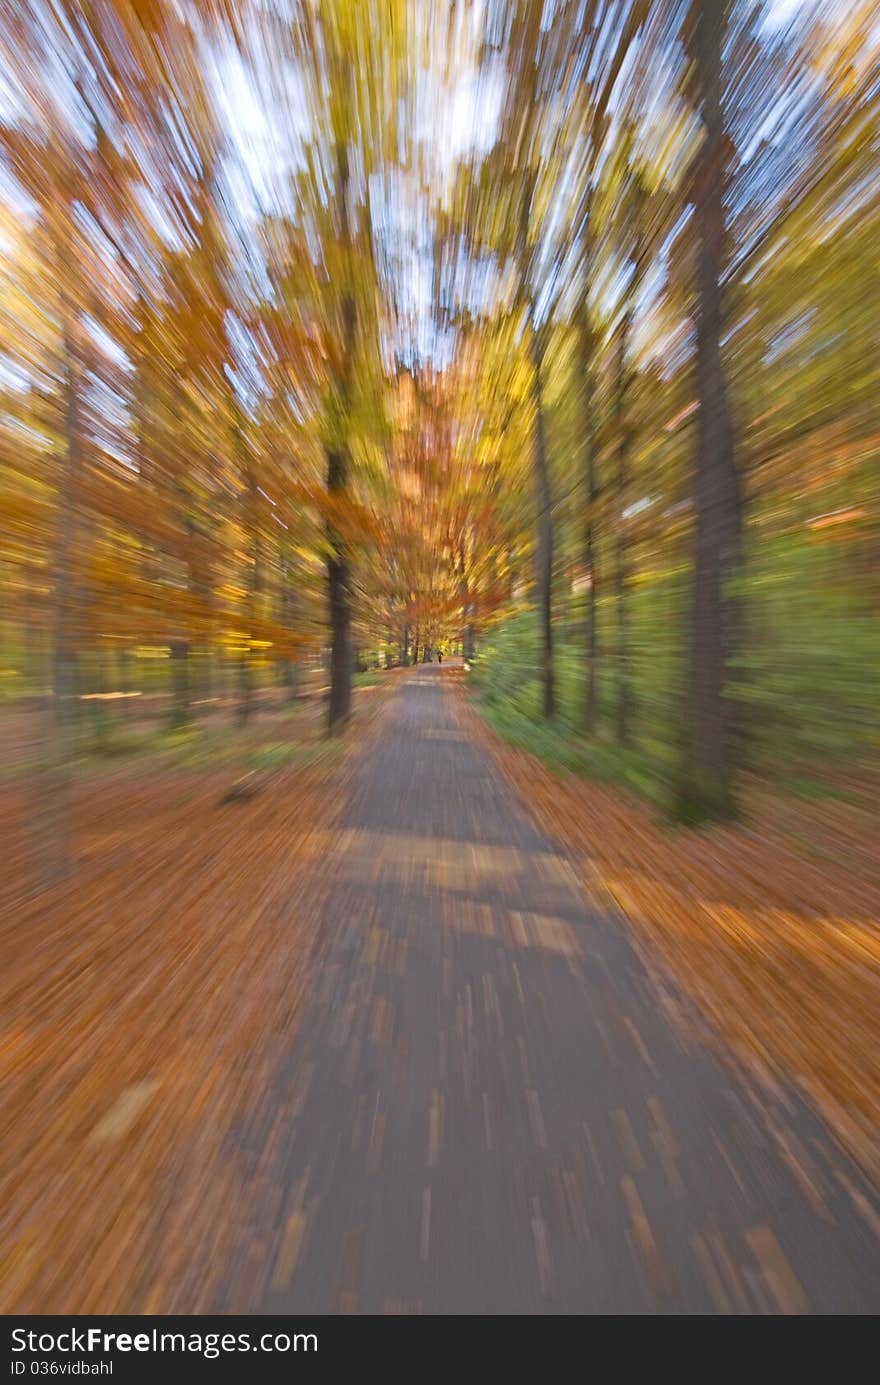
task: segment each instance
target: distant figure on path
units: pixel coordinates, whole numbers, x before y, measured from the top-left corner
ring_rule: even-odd
[[[438,651],[438,664],[442,664],[442,652]]]

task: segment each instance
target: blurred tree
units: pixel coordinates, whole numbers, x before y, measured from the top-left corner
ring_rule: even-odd
[[[687,37],[703,134],[693,167],[694,226],[696,238],[696,390],[698,407],[695,461],[695,539],[693,581],[693,621],[680,812],[684,815],[725,816],[734,810],[731,785],[732,752],[731,715],[724,702],[726,676],[741,628],[733,582],[742,561],[742,503],[734,453],[733,428],[721,351],[723,324],[722,284],[726,254],[724,200],[730,157],[730,141],[725,129],[722,104],[723,64],[728,4],[723,0],[710,5],[695,3],[689,11]]]

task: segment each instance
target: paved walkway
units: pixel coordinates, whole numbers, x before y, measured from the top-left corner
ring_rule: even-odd
[[[343,825],[322,927],[324,959],[298,1034],[268,1096],[276,1113],[249,1158],[260,1175],[242,1197],[255,1203],[250,1228],[232,1262],[220,1310],[305,1313],[862,1313],[880,1310],[879,1220],[856,1173],[797,1099],[783,1096],[762,1114],[704,1049],[684,1046],[671,1028],[620,923],[589,909],[565,860],[525,817],[484,752],[461,727],[442,671],[434,665],[404,676],[385,728],[360,767]]]

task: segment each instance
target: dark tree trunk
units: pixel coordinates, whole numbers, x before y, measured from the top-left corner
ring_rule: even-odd
[[[472,656],[473,628],[471,621],[472,608],[471,603],[471,595],[468,583],[466,555],[463,543],[457,550],[456,563],[459,575],[459,587],[462,610],[461,643],[462,656],[466,661]]]
[[[615,518],[613,587],[615,600],[616,645],[615,656],[616,701],[615,712],[616,737],[619,744],[625,746],[630,742],[633,707],[633,695],[629,630],[629,556],[626,529],[627,523],[626,512],[629,496],[629,469],[630,431],[627,410],[628,367],[627,362],[628,340],[631,321],[630,312],[627,308],[621,323],[618,353],[615,409],[617,433],[615,493],[616,512]]]
[[[51,618],[51,678],[52,692],[46,768],[38,810],[38,873],[41,883],[51,884],[64,876],[71,866],[71,765],[79,718],[77,624],[82,614],[76,555],[82,536],[79,510],[82,462],[82,417],[80,387],[82,371],[75,309],[62,290],[60,306],[65,368],[63,383],[66,445],[61,470],[58,501],[58,526],[55,545]],[[62,244],[56,244],[59,282],[71,271]]]
[[[237,664],[237,670],[238,698],[236,710],[236,722],[242,728],[248,723],[253,707],[253,684],[250,649],[246,648],[240,652]]]
[[[281,663],[281,680],[286,696],[286,700],[290,703],[294,703],[298,700],[300,680],[299,673],[299,663],[294,659],[286,656]]]
[[[352,688],[351,567],[347,541],[332,522],[329,526],[330,550],[327,561],[329,616],[331,641],[330,664],[330,690],[328,704],[328,729],[331,735],[342,729],[350,716]],[[335,500],[344,499],[347,493],[349,465],[347,432],[353,371],[357,317],[356,302],[351,291],[347,289],[342,302],[342,364],[338,383],[341,436],[336,445],[327,449],[327,487],[330,497]],[[348,152],[341,144],[337,150],[337,173],[341,236],[346,255],[346,272],[351,270],[349,195],[350,182]]]
[[[352,664],[350,592],[350,565],[342,540],[334,539],[334,549],[327,561],[330,629],[331,638],[330,657],[330,690],[328,708],[328,727],[331,734],[341,729],[349,718],[351,708]],[[329,454],[328,459],[328,490],[342,489],[344,483],[334,483],[332,478],[339,475],[342,464],[340,454]]]
[[[585,518],[583,541],[583,565],[585,578],[588,584],[584,596],[584,643],[586,662],[583,714],[584,728],[589,734],[595,730],[598,719],[597,685],[598,678],[596,526],[596,510],[598,499],[596,467],[595,421],[594,417],[593,336],[585,302],[581,325],[581,357],[584,398],[584,454]]]
[[[75,533],[80,460],[79,407],[76,382],[70,377],[66,383],[67,401],[67,447],[59,503],[59,519],[52,604],[52,644],[51,665],[52,695],[47,778],[43,817],[46,824],[45,840],[40,844],[43,853],[42,876],[49,883],[65,875],[70,865],[70,767],[78,717],[78,674],[75,638],[75,575],[73,569],[76,537]]]
[[[402,655],[401,662],[404,667],[408,666],[409,660],[409,627],[408,624],[404,626],[403,634]]]
[[[553,556],[553,525],[552,500],[546,440],[542,384],[543,357],[538,331],[531,325],[531,339],[533,374],[534,428],[533,445],[533,467],[536,507],[536,541],[535,572],[539,619],[542,678],[542,696],[543,714],[546,719],[553,719],[556,711],[552,610]]]
[[[205,553],[209,536],[189,519],[187,523],[189,535],[188,541],[190,552],[189,578],[190,586],[202,614],[202,619],[210,623],[213,604],[213,590],[210,572]],[[207,636],[200,641],[197,649],[198,659],[192,661],[197,665],[193,671],[196,691],[199,698],[207,700],[212,696],[211,640],[209,630]]]
[[[247,724],[254,709],[254,634],[259,614],[262,588],[262,553],[257,481],[250,451],[239,420],[235,423],[235,448],[241,462],[246,484],[244,498],[245,510],[244,523],[245,533],[250,529],[251,545],[251,563],[248,582],[247,607],[247,645],[239,654],[239,697],[237,711],[237,722],[242,727]]]
[[[282,543],[279,547],[280,590],[278,602],[280,622],[284,629],[292,634],[295,628],[298,608],[297,594],[294,584],[294,575],[292,558],[286,545]],[[289,703],[298,700],[300,686],[300,668],[298,660],[287,654],[281,659],[281,680]]]
[[[189,641],[182,639],[170,641],[172,696],[172,705],[170,723],[172,729],[179,729],[189,724],[191,713],[191,694],[189,668]]]
[[[210,702],[213,695],[213,653],[211,644],[207,641],[202,648],[198,683],[199,689],[199,696],[206,702]]]
[[[696,162],[694,204],[697,245],[696,323],[696,393],[699,406],[695,463],[695,519],[692,629],[684,755],[679,810],[685,818],[724,817],[735,811],[731,789],[731,727],[724,696],[727,666],[738,631],[738,609],[729,592],[729,583],[741,564],[741,502],[734,455],[733,432],[721,353],[723,314],[721,283],[725,251],[724,198],[727,156],[721,97],[723,48],[727,15],[727,0],[711,4],[696,3],[692,12],[695,66],[704,136]]]
[[[535,582],[538,609],[543,716],[553,720],[556,710],[552,610],[553,562],[553,517],[543,400],[543,352],[541,336],[535,321],[535,305],[529,282],[530,246],[530,225],[538,170],[531,166],[526,174],[521,205],[517,252],[519,265],[521,301],[526,317],[532,368],[532,401],[533,405],[532,468],[535,499]],[[534,68],[530,67],[532,90],[522,94],[526,102],[534,99]]]
[[[127,704],[128,695],[131,689],[130,684],[130,670],[129,651],[123,647],[119,647],[116,656],[117,678],[118,687]]]
[[[189,724],[192,717],[192,672],[191,665],[192,643],[189,638],[180,636],[170,641],[172,702],[169,723],[171,729],[179,729]],[[197,595],[199,587],[198,564],[196,551],[197,533],[195,523],[186,509],[187,498],[179,479],[176,484],[179,522],[186,535],[186,556],[188,589],[191,596]]]

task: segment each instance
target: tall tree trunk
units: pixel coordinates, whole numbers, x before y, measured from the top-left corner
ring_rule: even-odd
[[[237,662],[237,685],[238,697],[236,711],[236,722],[242,728],[248,723],[253,705],[253,684],[250,647],[247,647],[240,652]]]
[[[177,634],[169,641],[172,702],[169,723],[171,730],[180,729],[188,724],[192,715],[192,681],[190,665],[192,622],[188,616],[185,623],[186,635]],[[185,545],[188,590],[191,597],[195,597],[198,585],[196,544],[197,530],[191,511],[191,502],[184,484],[182,475],[179,471],[172,483],[177,519],[186,536]],[[182,419],[186,408],[181,379],[175,379],[174,396],[177,418]]]
[[[546,441],[542,380],[543,356],[539,333],[532,322],[530,329],[533,372],[534,433],[533,440],[533,467],[536,507],[536,565],[535,569],[540,635],[543,715],[547,719],[554,719],[556,709],[552,609],[553,557],[553,526],[552,499]]]
[[[192,588],[196,596],[202,621],[208,626],[200,639],[198,650],[199,656],[196,672],[196,686],[198,698],[208,703],[213,696],[212,641],[211,630],[213,626],[213,604],[214,600],[210,569],[205,560],[205,553],[202,547],[210,541],[210,536],[199,528],[198,533],[199,544],[202,549],[198,556],[196,568],[191,570],[190,580]]]
[[[629,498],[629,470],[630,430],[627,409],[628,372],[627,355],[631,313],[628,307],[621,322],[618,351],[615,412],[615,421],[617,432],[615,494],[614,574],[613,581],[616,633],[615,666],[616,695],[615,718],[616,739],[624,747],[630,742],[633,705],[633,695],[629,630],[629,556],[626,530],[627,522],[626,511]]]
[[[51,720],[48,736],[48,772],[42,816],[45,826],[42,833],[40,873],[47,883],[62,878],[69,870],[71,850],[70,768],[78,718],[77,692],[76,607],[76,579],[75,574],[78,497],[82,447],[78,375],[71,348],[68,341],[65,392],[66,445],[58,501],[58,521],[52,601]]]
[[[350,715],[351,703],[352,669],[350,594],[350,565],[342,540],[334,538],[332,551],[327,561],[330,629],[331,640],[330,653],[330,689],[328,707],[328,728],[331,734],[341,729]],[[345,467],[339,453],[328,455],[328,490],[343,489],[345,484],[336,479]]]
[[[286,657],[281,661],[281,682],[286,694],[286,700],[290,703],[295,703],[299,696],[300,672],[298,663],[294,658]]]
[[[170,666],[172,701],[169,722],[171,730],[181,730],[190,723],[192,716],[192,681],[191,661],[192,643],[189,638],[179,637],[170,641]],[[194,520],[184,509],[186,502],[185,496],[181,496],[181,507],[180,520],[186,532],[187,560],[187,578],[189,590],[194,593],[197,585],[195,543],[196,532]]]
[[[596,471],[596,433],[594,413],[595,406],[593,364],[594,346],[592,328],[586,302],[583,306],[580,331],[581,343],[581,372],[584,394],[583,442],[584,452],[585,514],[583,540],[583,569],[588,584],[585,593],[584,626],[584,646],[586,662],[583,713],[584,728],[589,734],[595,730],[598,719],[598,687],[597,588],[598,580],[596,556],[596,509],[598,501],[598,491]]]
[[[247,591],[248,646],[241,652],[239,659],[239,697],[236,720],[241,727],[246,725],[254,709],[253,689],[254,685],[254,633],[258,619],[262,588],[262,550],[259,517],[258,488],[251,454],[239,418],[235,424],[235,446],[245,475],[245,531],[251,530],[251,563]]]
[[[118,688],[124,700],[124,706],[127,707],[130,688],[130,669],[129,650],[123,646],[117,648],[116,658],[117,678]]]
[[[467,558],[463,542],[458,551],[457,558],[457,563],[459,574],[459,586],[462,609],[461,645],[463,659],[469,661],[473,656],[473,649],[474,629],[471,618],[472,613],[471,594],[468,583],[467,568]]]
[[[351,567],[347,541],[332,522],[329,526],[330,551],[327,560],[329,612],[331,643],[330,666],[330,689],[328,705],[328,730],[332,734],[343,728],[350,715],[352,682],[351,611]],[[327,490],[332,500],[345,498],[349,480],[348,430],[357,322],[357,308],[351,285],[346,284],[342,305],[342,362],[339,382],[339,414],[341,435],[333,446],[327,449]],[[349,202],[350,175],[347,149],[341,142],[337,149],[337,177],[341,235],[344,251],[344,273],[352,274]]]
[[[189,641],[182,639],[175,639],[170,642],[172,694],[172,706],[170,724],[172,729],[180,729],[188,725],[191,715],[191,691],[189,667]]]
[[[202,650],[202,662],[200,667],[198,684],[199,696],[205,703],[211,703],[213,696],[213,651],[210,641],[205,641]]]
[[[280,590],[278,594],[278,607],[279,621],[283,628],[292,634],[297,623],[298,601],[294,580],[294,564],[288,543],[282,540],[279,544],[278,565],[280,576]],[[298,660],[288,654],[281,659],[281,681],[286,693],[287,701],[292,703],[298,699],[300,687],[300,665]]]
[[[198,696],[204,696],[204,673],[192,656],[197,645],[192,638],[180,637],[171,642],[170,648],[172,663],[172,708],[170,722],[173,729],[179,729],[188,723],[192,716],[194,689]],[[179,515],[180,522],[186,533],[186,558],[188,591],[196,608],[210,604],[210,583],[206,578],[201,562],[199,547],[204,536],[187,508],[188,502],[184,489],[178,485]]]
[[[210,666],[213,593],[209,563],[207,557],[211,537],[201,523],[196,521],[187,508],[187,501],[184,495],[181,506],[181,521],[187,533],[187,578],[192,607],[198,623],[194,630],[195,638],[189,640],[187,657],[191,663],[188,675],[191,692],[199,699],[205,701],[211,697],[212,683]]]
[[[529,280],[530,256],[530,228],[537,177],[537,167],[530,167],[526,172],[522,192],[517,248],[521,303],[526,317],[532,368],[532,397],[533,409],[532,466],[536,511],[535,578],[538,607],[543,716],[549,720],[554,718],[556,709],[552,613],[553,555],[553,519],[543,400],[543,353],[541,335],[535,321],[535,303]],[[522,94],[527,103],[535,100],[535,67],[529,64],[530,89]]]
[[[405,623],[403,633],[402,656],[402,664],[405,668],[409,663],[409,625]]]
[[[699,406],[695,462],[695,517],[692,628],[686,725],[679,808],[684,818],[727,817],[735,810],[731,789],[731,726],[724,699],[726,672],[738,626],[737,606],[728,587],[741,562],[741,501],[734,454],[733,433],[721,352],[723,309],[721,284],[725,249],[724,198],[727,156],[721,99],[722,57],[728,9],[727,0],[711,4],[695,3],[693,10],[695,70],[704,134],[696,165],[694,204],[697,247],[696,320],[696,392]]]
[[[64,286],[72,264],[67,247],[56,243],[57,273],[61,287],[60,309],[64,359],[63,393],[65,425],[65,443],[59,480],[51,614],[51,679],[52,695],[47,740],[47,764],[44,787],[38,810],[38,876],[43,884],[61,880],[70,868],[72,855],[70,786],[71,764],[78,722],[77,622],[80,616],[80,594],[77,572],[77,545],[81,540],[79,507],[83,453],[83,427],[81,397],[82,366],[76,308]]]

